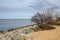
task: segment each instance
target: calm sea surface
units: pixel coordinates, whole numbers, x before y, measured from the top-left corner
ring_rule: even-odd
[[[14,29],[22,26],[31,25],[31,23],[32,25],[31,20],[28,20],[24,19],[26,20],[22,19],[0,19],[0,30],[6,31],[10,29],[14,28]]]

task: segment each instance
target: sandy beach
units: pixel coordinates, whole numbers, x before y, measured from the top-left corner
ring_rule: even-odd
[[[54,24],[53,26],[57,28],[55,29],[42,31],[34,32],[30,34],[33,38],[35,40],[60,40],[60,26],[56,26]]]

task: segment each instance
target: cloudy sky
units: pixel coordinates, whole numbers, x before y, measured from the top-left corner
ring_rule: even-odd
[[[36,12],[41,12],[45,9],[43,8],[46,8],[50,6],[56,6],[54,5],[60,6],[60,0],[0,0],[0,19],[30,19],[32,15],[33,16]]]

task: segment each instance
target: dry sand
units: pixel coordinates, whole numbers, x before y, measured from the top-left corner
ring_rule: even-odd
[[[60,40],[60,26],[56,26],[54,24],[53,26],[57,28],[55,29],[42,31],[34,32],[30,34],[33,38],[33,40]]]

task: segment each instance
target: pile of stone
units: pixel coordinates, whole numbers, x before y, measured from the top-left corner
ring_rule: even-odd
[[[31,26],[30,28],[28,27],[26,28],[18,29],[8,32],[5,33],[0,35],[0,40],[33,40],[33,37],[32,39],[31,35],[28,34],[35,31],[31,29]]]

